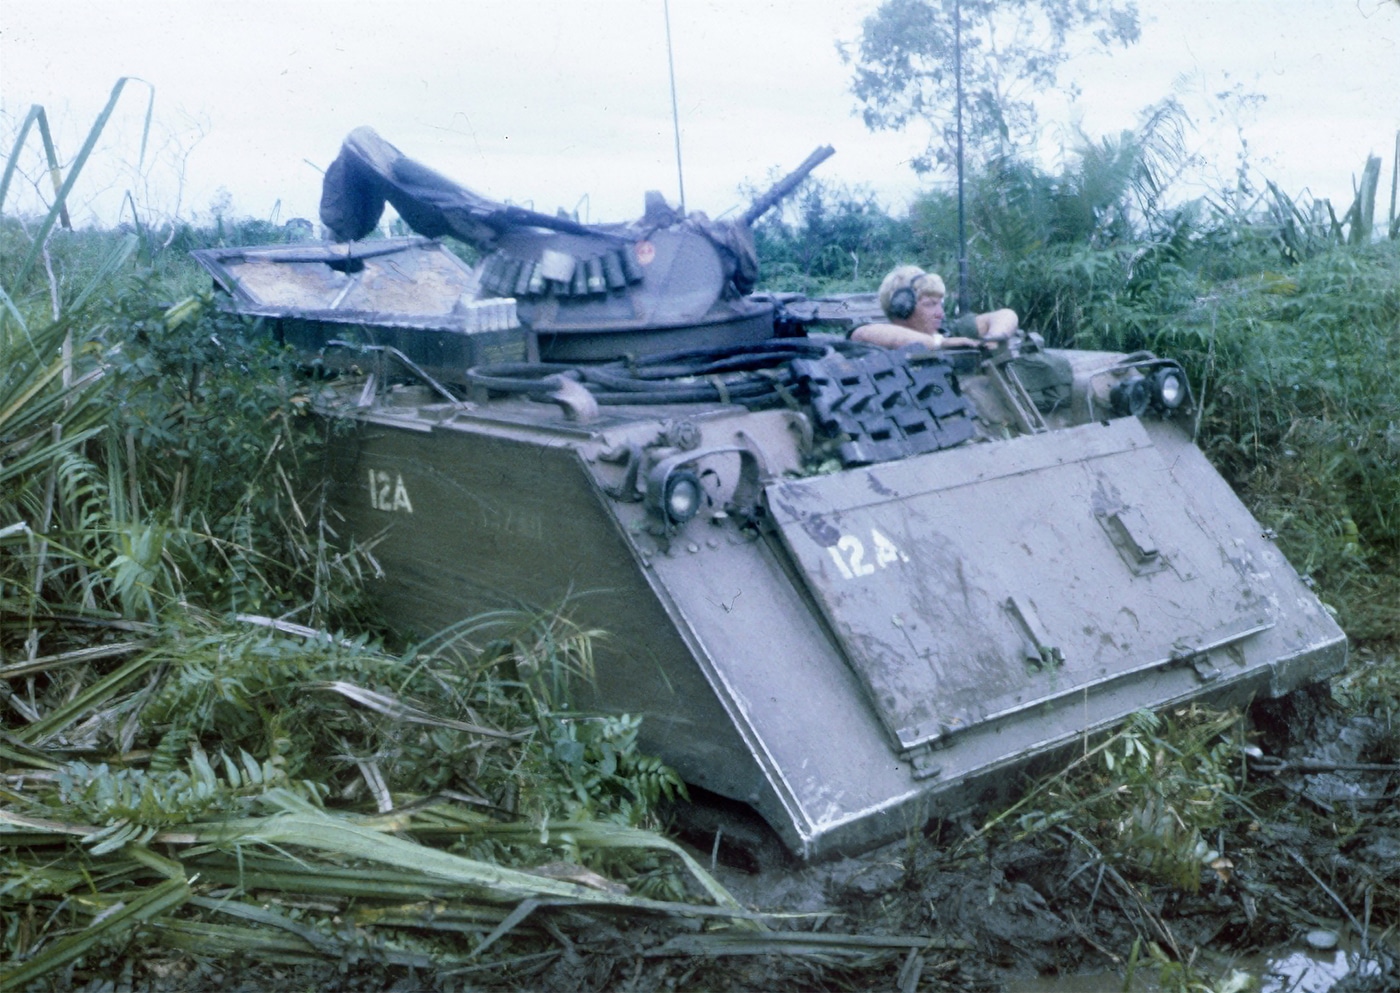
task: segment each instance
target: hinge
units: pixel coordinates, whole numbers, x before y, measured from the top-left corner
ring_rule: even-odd
[[[913,776],[915,780],[922,780],[934,778],[942,774],[942,765],[934,761],[934,749],[932,743],[926,743],[904,751],[900,757],[913,765]]]

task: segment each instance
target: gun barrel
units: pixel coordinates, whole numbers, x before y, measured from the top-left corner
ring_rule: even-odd
[[[786,197],[819,165],[835,153],[834,147],[827,145],[818,148],[812,153],[795,170],[779,181],[765,193],[755,200],[741,218],[746,225],[751,225],[770,209]]]

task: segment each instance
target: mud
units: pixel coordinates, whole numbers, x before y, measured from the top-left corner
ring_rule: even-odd
[[[544,989],[709,990],[1122,990],[1129,971],[1136,990],[1217,989],[1234,973],[1247,975],[1264,992],[1400,990],[1396,924],[1400,917],[1400,771],[1347,767],[1393,764],[1400,750],[1396,729],[1382,716],[1344,711],[1324,685],[1256,706],[1250,716],[1260,757],[1242,792],[1251,812],[1224,826],[1214,845],[1232,864],[1228,873],[1208,873],[1198,892],[1127,880],[1071,839],[1050,833],[1022,840],[992,832],[970,841],[975,821],[934,823],[926,834],[861,857],[809,866],[796,865],[759,843],[742,859],[692,833],[696,854],[746,906],[772,913],[771,927],[822,934],[924,936],[929,946],[856,955],[723,955],[658,957],[674,923],[630,924],[601,944],[589,936],[588,966],[562,958],[536,977]],[[1338,946],[1325,954],[1308,945],[1309,936],[1335,936]]]
[[[745,906],[764,913],[768,931],[749,936],[713,921],[591,913],[563,907],[540,907],[526,927],[502,942],[501,959],[465,970],[407,970],[361,962],[314,968],[245,963],[142,983],[137,976],[128,988],[164,989],[309,987],[412,990],[526,989],[547,991],[796,990],[1014,990],[1029,993],[1130,988],[1136,990],[1215,990],[1247,974],[1262,993],[1327,990],[1349,993],[1400,989],[1400,770],[1400,734],[1386,712],[1346,712],[1324,685],[1252,709],[1251,718],[1257,751],[1241,793],[1242,809],[1211,842],[1229,861],[1229,871],[1207,872],[1197,892],[1130,878],[1065,831],[1019,838],[1011,831],[977,833],[973,817],[931,824],[925,833],[857,858],[807,865],[795,863],[760,825],[720,810],[710,824],[692,820],[681,836]],[[779,945],[765,937],[774,932],[803,941]]]
[[[1133,958],[1134,989],[1214,988],[1234,971],[1250,975],[1259,990],[1400,990],[1396,928],[1400,906],[1400,716],[1345,712],[1323,684],[1253,707],[1250,717],[1260,755],[1242,792],[1255,816],[1241,816],[1222,828],[1215,847],[1231,861],[1229,872],[1208,874],[1198,892],[1127,881],[1071,839],[1048,834],[1025,840],[991,834],[969,843],[972,821],[936,824],[928,834],[857,859],[812,866],[774,866],[757,873],[716,866],[721,879],[747,906],[794,915],[778,926],[851,933],[926,935],[948,948],[866,961],[854,970],[839,963],[715,961],[694,964],[683,985],[721,989],[1013,989],[1017,990],[1122,989]],[[679,977],[641,972],[635,989],[662,989]],[[1323,955],[1308,942],[1331,935],[1339,946]],[[1162,951],[1159,959],[1148,955],[1149,942]]]

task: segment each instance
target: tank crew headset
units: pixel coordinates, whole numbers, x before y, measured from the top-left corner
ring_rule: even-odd
[[[913,314],[917,306],[918,297],[916,287],[927,278],[927,274],[921,274],[912,280],[909,285],[896,290],[890,297],[887,313],[891,319],[907,319]]]

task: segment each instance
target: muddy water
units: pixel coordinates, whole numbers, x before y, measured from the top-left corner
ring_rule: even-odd
[[[1360,960],[1358,955],[1337,949],[1330,952],[1320,952],[1309,950],[1296,951],[1269,960],[1258,973],[1246,966],[1244,970],[1259,976],[1261,993],[1325,993],[1344,977],[1353,974],[1360,976],[1373,975],[1376,971],[1373,963]]]
[[[1130,983],[1134,992],[1190,989],[1263,993],[1359,993],[1400,989],[1400,919],[1400,738],[1386,714],[1348,712],[1320,687],[1255,713],[1256,740],[1276,764],[1253,772],[1246,797],[1259,821],[1245,817],[1221,830],[1221,848],[1235,860],[1230,880],[1208,880],[1193,894],[1164,885],[1097,887],[1082,850],[1042,836],[986,838],[969,846],[966,825],[952,825],[857,859],[755,872],[718,872],[745,906],[793,915],[777,927],[851,934],[926,936],[942,941],[921,965],[912,955],[831,971],[801,971],[792,963],[724,962],[717,971],[697,973],[713,986],[784,989],[849,987],[921,990],[1011,990],[1026,993],[1115,993],[1125,988],[1125,962],[1136,939],[1158,941],[1167,929],[1191,968],[1168,976],[1144,953]],[[1310,932],[1318,945],[1339,934],[1339,946],[1322,951],[1307,944]],[[1368,949],[1353,937],[1363,930],[1371,936]],[[1290,775],[1276,774],[1280,762],[1295,767]],[[1309,772],[1317,763],[1336,771]]]
[[[1360,959],[1356,952],[1337,949],[1327,952],[1298,949],[1278,952],[1271,956],[1244,956],[1217,967],[1201,970],[1208,973],[1212,988],[1220,988],[1226,978],[1236,971],[1249,977],[1251,984],[1243,988],[1260,993],[1327,993],[1346,976],[1367,977],[1376,973],[1374,964]],[[1100,972],[1058,977],[1037,977],[1010,981],[1005,988],[1008,993],[1122,993],[1125,987],[1125,974],[1120,972]],[[1150,965],[1136,971],[1132,985],[1133,993],[1156,993],[1164,989]]]

